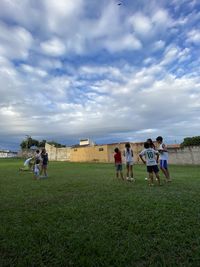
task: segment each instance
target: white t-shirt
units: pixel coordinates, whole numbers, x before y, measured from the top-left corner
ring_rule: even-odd
[[[145,156],[146,161],[146,165],[148,166],[152,166],[157,165],[156,159],[155,157],[158,153],[158,151],[157,151],[152,148],[147,148],[149,149],[145,149],[138,155]]]
[[[28,166],[30,162],[32,159],[33,158],[29,158],[25,160],[24,165],[24,166]]]
[[[133,163],[133,150],[130,148],[128,152],[126,148],[124,151],[124,155],[126,164],[127,163]]]
[[[161,152],[160,150],[162,150],[166,148],[167,148],[165,144],[161,143],[163,144],[160,144],[159,149],[160,157],[160,160],[168,160],[168,152]]]

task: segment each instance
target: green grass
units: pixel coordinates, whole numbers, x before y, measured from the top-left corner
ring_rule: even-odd
[[[0,266],[62,266],[87,267],[114,266],[118,267],[161,266],[200,266],[200,166],[169,166],[173,179],[173,183],[158,187],[149,187],[144,179],[147,175],[145,166],[135,166],[134,171],[137,178],[136,184],[114,179],[114,168],[112,164],[51,162],[49,166],[49,178],[37,181],[32,179],[32,174],[18,171],[23,161],[11,160],[0,160],[0,192],[1,202],[0,245],[1,253]]]

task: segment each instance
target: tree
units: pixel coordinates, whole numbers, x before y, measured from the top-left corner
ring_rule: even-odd
[[[54,146],[57,148],[59,148],[66,147],[66,146],[61,144],[54,141],[51,141],[47,143]]]
[[[39,143],[39,141],[35,139],[31,139],[33,138],[30,136],[26,136],[26,139],[22,141],[20,145],[22,149],[29,149],[33,146],[34,146],[38,147]]]
[[[194,146],[200,146],[200,136],[195,136],[193,137],[187,137],[183,139],[185,140],[181,143],[181,147]]]
[[[29,149],[34,146],[40,148],[46,147],[45,146],[45,145],[47,141],[45,140],[39,141],[35,139],[33,139],[30,135],[29,137],[27,134],[26,139],[23,140],[20,145],[21,147],[21,149]],[[66,146],[61,144],[54,141],[49,141],[51,142],[47,142],[52,145],[53,145],[57,148],[59,148],[66,147]]]
[[[45,147],[46,141],[47,140],[41,140],[43,141],[39,141],[38,147],[42,148]]]

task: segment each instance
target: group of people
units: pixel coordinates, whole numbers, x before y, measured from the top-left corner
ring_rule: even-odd
[[[25,160],[24,165],[24,167],[19,169],[20,171],[24,171],[29,170],[34,173],[34,179],[47,178],[48,176],[47,172],[48,160],[48,153],[47,153],[45,148],[44,148],[40,151],[41,150],[36,150],[34,156],[29,158]]]
[[[146,165],[147,169],[148,176],[147,180],[148,180],[150,186],[154,185],[154,174],[159,185],[161,185],[158,164],[160,160],[160,168],[164,175],[166,183],[167,182],[171,182],[170,173],[169,174],[168,163],[168,155],[167,146],[163,143],[163,139],[162,136],[158,136],[156,139],[157,144],[157,148],[151,139],[147,139],[144,143],[144,148],[139,154],[139,156],[143,163]],[[123,156],[125,160],[126,166],[126,180],[131,181],[135,181],[135,179],[133,175],[133,168],[134,158],[133,151],[131,147],[130,143],[126,143],[125,148],[123,152]],[[124,175],[123,177],[122,162],[122,154],[118,147],[116,147],[114,151],[114,156],[116,172],[116,176],[117,178],[121,177],[121,179],[125,180]]]

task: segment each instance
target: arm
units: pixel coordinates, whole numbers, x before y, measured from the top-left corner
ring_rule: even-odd
[[[162,149],[158,149],[158,150],[160,153],[164,152],[168,152],[167,148],[165,144],[162,144]]]
[[[154,153],[156,154],[156,161],[158,164],[159,160],[159,153],[158,152]]]
[[[139,156],[143,163],[146,164],[146,161],[144,160],[142,155],[140,153]]]

